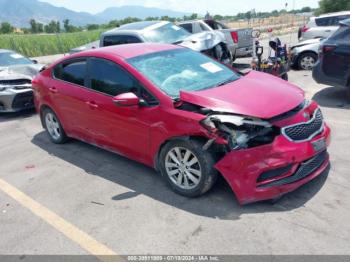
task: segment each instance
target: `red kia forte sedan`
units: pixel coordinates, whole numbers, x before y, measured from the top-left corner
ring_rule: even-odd
[[[36,108],[41,117],[42,124],[53,143],[62,144],[69,138],[75,138],[123,155],[159,170],[174,191],[184,196],[195,197],[207,192],[214,184],[218,175],[224,176],[241,204],[274,198],[291,191],[320,175],[330,165],[327,150],[330,140],[330,129],[324,121],[320,108],[315,102],[305,100],[303,91],[290,83],[270,75],[253,71],[244,75],[202,54],[179,46],[159,44],[131,44],[97,49],[68,56],[46,68],[33,81]]]

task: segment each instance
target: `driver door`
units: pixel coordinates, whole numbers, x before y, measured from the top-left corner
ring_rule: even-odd
[[[112,61],[99,58],[90,58],[88,61],[88,71],[90,92],[93,93],[93,101],[88,101],[92,105],[90,109],[91,117],[90,129],[93,133],[94,140],[93,143],[121,154],[142,162],[146,159],[149,151],[150,135],[150,126],[155,121],[157,106],[156,104],[143,106],[121,107],[116,106],[113,102],[113,98],[118,95],[123,93],[132,92],[139,96],[142,92],[146,92],[128,72]]]

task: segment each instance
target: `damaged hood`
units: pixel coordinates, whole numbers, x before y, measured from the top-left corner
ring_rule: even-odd
[[[35,64],[31,65],[21,65],[5,67],[0,67],[0,81],[3,80],[10,80],[23,79],[27,79],[32,80],[38,73],[43,66],[43,65],[38,64]]]
[[[190,92],[184,91],[180,91],[180,98],[182,101],[198,105],[219,112],[224,112],[255,117],[263,119],[268,119],[286,112],[296,107],[304,101],[304,92],[299,88],[279,78],[263,73],[252,71],[246,75],[235,81],[220,87],[212,88],[206,90]]]
[[[188,36],[178,45],[189,48],[196,51],[204,51],[212,48],[220,43],[226,43],[226,39],[223,33],[218,31],[208,31],[204,32],[198,33]]]

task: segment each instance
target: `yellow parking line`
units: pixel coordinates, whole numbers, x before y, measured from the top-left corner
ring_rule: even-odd
[[[0,190],[1,190],[15,200],[28,209],[36,215],[52,226],[57,230],[73,241],[78,244],[84,249],[99,259],[103,261],[123,261],[122,257],[117,257],[115,252],[93,238],[89,235],[78,228],[39,203],[34,200],[16,188],[0,178]]]

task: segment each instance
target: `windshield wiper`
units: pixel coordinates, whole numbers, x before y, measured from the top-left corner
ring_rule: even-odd
[[[230,78],[224,81],[220,82],[216,85],[214,86],[217,87],[222,86],[227,84],[236,80],[235,78],[231,77]]]
[[[181,40],[174,42],[171,44],[178,45],[176,44],[181,44],[183,41],[184,40]]]

